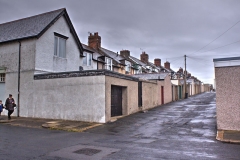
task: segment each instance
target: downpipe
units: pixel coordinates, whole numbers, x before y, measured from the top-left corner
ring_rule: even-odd
[[[18,57],[19,55],[18,60],[18,90],[17,103],[18,107],[17,108],[17,117],[19,117],[20,113],[20,74],[21,60],[21,41],[17,41],[19,42],[19,52]]]

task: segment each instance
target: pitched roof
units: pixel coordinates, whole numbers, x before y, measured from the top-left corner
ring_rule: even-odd
[[[118,54],[114,52],[101,47],[101,48],[98,49],[105,55],[111,58],[115,61],[120,64],[123,64],[119,61],[122,60],[126,59],[125,58]]]
[[[63,9],[60,9],[29,17],[9,22],[0,24],[0,43],[4,43],[7,42],[20,40],[28,38],[32,38],[34,37],[38,38],[49,28],[62,16],[64,15],[74,37],[80,49],[80,51],[83,51],[80,41],[73,26],[65,8],[61,8]]]
[[[90,52],[94,53],[98,51],[90,47],[85,44],[82,43],[82,46],[84,50]]]
[[[132,56],[129,56],[130,60],[131,59],[136,63],[140,65],[145,67],[147,64],[144,63],[138,59]]]
[[[85,51],[88,51],[94,53],[98,53],[100,55],[108,57],[113,59],[113,62],[115,62],[115,64],[120,64],[124,65],[121,61],[126,59],[122,56],[114,52],[107,49],[101,47],[97,50],[93,48],[88,46],[89,45],[82,44],[83,47]]]

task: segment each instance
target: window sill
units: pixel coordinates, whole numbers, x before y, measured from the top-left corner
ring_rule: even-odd
[[[64,60],[67,60],[67,58],[65,58],[53,55],[55,56],[52,57],[62,59]]]

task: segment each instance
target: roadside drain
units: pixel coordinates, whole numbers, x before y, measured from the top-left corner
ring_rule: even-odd
[[[65,148],[55,151],[49,153],[48,156],[54,157],[58,157],[65,158],[73,160],[81,160],[79,159],[88,160],[98,160],[109,155],[111,155],[116,152],[120,151],[120,149],[103,147],[98,146],[80,145],[77,145],[73,146]]]

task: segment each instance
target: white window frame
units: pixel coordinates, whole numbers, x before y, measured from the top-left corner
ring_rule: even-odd
[[[83,53],[85,57],[83,59],[83,65],[87,66],[91,66],[92,64],[92,54],[87,52],[85,52]]]
[[[126,61],[125,71],[129,72],[130,74],[131,68],[131,63],[128,61]]]
[[[5,77],[6,79],[5,74],[5,73],[0,73],[0,82],[5,82]]]
[[[68,37],[61,35],[57,33],[54,33],[54,56],[60,57],[62,58],[66,58],[66,41],[68,38]]]
[[[109,70],[113,70],[112,63],[112,59],[107,57],[105,57],[105,63],[106,61],[105,68],[105,69]],[[110,64],[109,62],[110,60]]]

